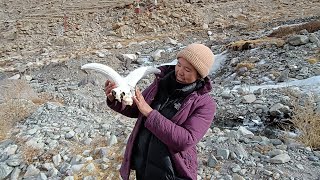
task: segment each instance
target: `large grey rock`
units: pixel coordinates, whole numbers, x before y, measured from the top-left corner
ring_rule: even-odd
[[[14,169],[14,168],[7,165],[6,163],[2,162],[0,164],[0,179],[5,179]]]
[[[18,166],[24,161],[23,157],[19,154],[14,154],[10,156],[6,161],[7,165],[14,167]]]
[[[295,35],[293,36],[292,36],[287,40],[290,45],[296,46],[305,44],[309,42],[309,37],[304,35]]]
[[[24,175],[25,178],[37,175],[40,173],[40,170],[33,165],[32,164],[28,166],[25,174]]]
[[[291,160],[290,156],[286,153],[282,154],[281,154],[274,157],[269,160],[270,162],[271,163],[282,164],[290,161]]]

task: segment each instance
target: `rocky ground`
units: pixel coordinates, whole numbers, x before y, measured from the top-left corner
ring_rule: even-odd
[[[0,142],[0,179],[119,179],[118,171],[126,139],[132,130],[135,120],[124,117],[112,111],[106,106],[103,89],[104,77],[98,74],[87,74],[80,70],[81,65],[90,62],[97,62],[109,65],[125,76],[133,68],[145,65],[157,65],[174,60],[177,52],[189,43],[198,42],[207,45],[216,55],[216,62],[210,75],[214,84],[214,89],[211,93],[217,102],[218,108],[214,123],[198,146],[199,156],[198,179],[320,179],[320,150],[298,142],[295,138],[300,134],[296,131],[283,131],[295,112],[297,104],[320,114],[320,10],[320,2],[316,0],[311,1],[263,0],[259,1],[229,0],[201,1],[158,1],[157,6],[149,2],[142,2],[140,14],[135,13],[133,4],[129,1],[104,1],[100,0],[86,1],[34,1],[13,1],[5,0],[0,2],[0,114],[1,126],[14,117],[20,117],[19,121],[10,129],[8,135]],[[145,88],[153,80],[151,76],[139,82],[140,89]],[[312,118],[319,122],[319,115]]]

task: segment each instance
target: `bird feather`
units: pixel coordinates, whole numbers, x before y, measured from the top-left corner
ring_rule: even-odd
[[[145,67],[140,67],[131,72],[125,77],[125,81],[132,87],[135,87],[136,85],[141,79],[150,74],[157,74],[161,72],[158,68],[150,66],[143,66]]]
[[[87,70],[85,71],[92,70],[96,71],[102,74],[108,79],[114,82],[115,82],[116,85],[119,86],[126,83],[122,77],[114,70],[110,67],[106,65],[98,63],[89,63],[82,66],[81,67],[82,70]]]

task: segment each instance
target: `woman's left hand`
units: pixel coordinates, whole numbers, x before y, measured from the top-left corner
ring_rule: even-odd
[[[147,117],[152,110],[153,110],[147,103],[142,95],[140,90],[137,87],[135,90],[135,96],[133,96],[133,100],[137,106],[139,110],[143,115]]]

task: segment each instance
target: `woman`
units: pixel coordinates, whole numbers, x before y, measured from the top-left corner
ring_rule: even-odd
[[[135,169],[137,180],[159,180],[168,179],[172,180],[187,179],[197,180],[197,154],[196,145],[205,134],[212,122],[214,117],[216,106],[215,102],[209,94],[212,89],[211,82],[207,76],[214,60],[214,56],[211,50],[207,47],[201,44],[192,44],[181,50],[177,55],[178,63],[174,66],[168,66],[160,67],[161,73],[157,75],[153,83],[141,93],[137,88],[133,99],[134,104],[121,111],[121,103],[116,103],[112,95],[111,90],[116,87],[114,83],[107,80],[105,90],[107,98],[107,103],[110,108],[126,116],[133,118],[138,118],[134,128],[128,140],[123,162],[120,171],[121,176],[125,180],[129,179],[130,169]]]

